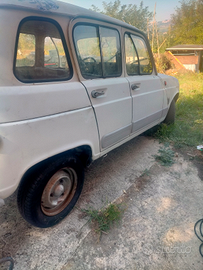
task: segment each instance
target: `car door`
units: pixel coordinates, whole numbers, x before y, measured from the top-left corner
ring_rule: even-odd
[[[108,148],[130,135],[132,126],[132,100],[128,83],[123,75],[122,64],[121,46],[120,31],[120,27],[113,27],[106,24],[101,24],[89,22],[88,20],[82,22],[78,19],[73,28],[73,40],[75,48],[78,66],[78,69],[81,82],[85,87],[87,91],[96,116],[100,140],[101,150]]]
[[[152,59],[149,52],[145,39],[140,35],[128,32],[125,32],[125,46],[126,68],[126,77],[128,81],[132,97],[133,103],[132,132],[136,132],[140,130],[145,130],[159,123],[159,121],[161,118],[163,109],[164,89],[163,85],[160,79],[157,75],[152,63]]]

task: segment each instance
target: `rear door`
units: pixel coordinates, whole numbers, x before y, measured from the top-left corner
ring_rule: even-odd
[[[88,93],[92,105],[94,109],[97,121],[100,138],[101,150],[103,150],[117,143],[130,135],[132,126],[132,100],[127,80],[125,79],[122,67],[121,41],[120,34],[120,27],[112,27],[107,24],[94,22],[87,20],[82,22],[78,19],[73,28],[73,41],[75,48],[79,74],[81,82],[85,87]]]
[[[163,107],[164,91],[163,85],[160,79],[157,75],[153,67],[152,60],[145,39],[140,35],[132,33],[126,31],[125,34],[126,77],[128,81],[133,101],[133,109],[132,132],[136,132],[140,130],[149,128],[157,124],[161,118],[162,114]]]

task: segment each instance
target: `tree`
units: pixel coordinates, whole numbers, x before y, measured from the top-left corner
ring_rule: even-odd
[[[137,5],[133,4],[125,5],[121,5],[121,0],[117,0],[113,2],[108,2],[102,1],[103,9],[102,11],[97,7],[94,5],[90,6],[93,11],[100,12],[104,14],[115,18],[123,21],[133,26],[137,27],[137,28],[146,32],[147,30],[147,21],[150,21],[152,18],[152,14],[153,13],[148,10],[148,6],[144,7],[143,1],[142,0],[138,8]]]
[[[176,8],[175,14],[172,15],[171,28],[171,44],[169,45],[186,44],[203,44],[203,30],[202,32],[203,26],[203,0],[183,0],[180,2],[181,6]]]

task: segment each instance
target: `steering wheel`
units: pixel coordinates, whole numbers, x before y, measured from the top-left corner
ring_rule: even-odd
[[[95,64],[96,62],[96,60],[92,57],[90,56],[83,59],[84,63],[85,62],[87,61],[85,60],[92,60]],[[91,62],[92,61],[88,61],[86,62]]]
[[[94,72],[96,61],[93,57],[89,56],[90,57],[87,57],[83,59],[82,60],[84,68],[84,72],[87,74],[93,74]]]

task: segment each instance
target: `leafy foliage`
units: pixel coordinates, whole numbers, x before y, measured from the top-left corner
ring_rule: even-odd
[[[112,224],[116,221],[120,220],[123,211],[120,207],[120,205],[110,204],[108,207],[100,210],[90,209],[81,209],[86,215],[90,217],[90,219],[94,224],[96,228],[95,231],[99,233],[101,235],[102,232],[105,232],[109,230]]]
[[[154,54],[154,58],[156,66],[158,73],[164,73],[168,70],[173,68],[173,64],[170,60],[165,54]]]
[[[152,17],[152,12],[149,12],[148,7],[144,7],[143,1],[141,1],[139,7],[136,7],[138,6],[134,4],[125,5],[121,5],[121,0],[117,0],[113,2],[107,2],[103,1],[102,3],[103,7],[103,11],[102,11],[97,7],[94,5],[90,8],[94,11],[103,13],[104,14],[115,18],[123,21],[140,29],[140,30],[147,31],[147,20],[151,21]]]
[[[158,155],[154,155],[155,159],[161,163],[161,165],[166,166],[170,166],[174,164],[175,163],[174,156],[174,151],[171,150],[168,145],[165,145],[165,146],[161,148],[158,150],[159,154]]]
[[[203,0],[182,0],[180,3],[180,7],[177,7],[175,12],[176,13],[172,15],[171,30],[172,36],[171,44],[203,44],[203,15],[202,17],[203,11]]]

